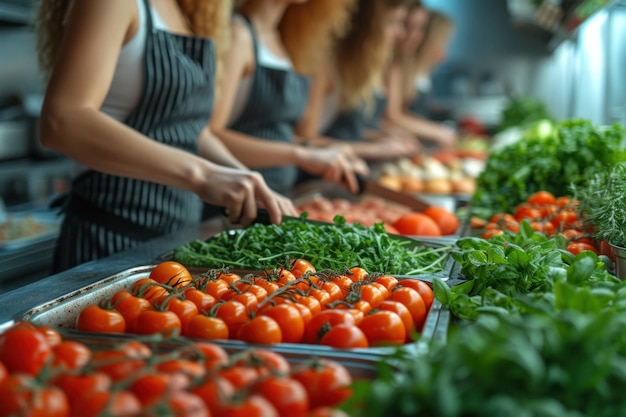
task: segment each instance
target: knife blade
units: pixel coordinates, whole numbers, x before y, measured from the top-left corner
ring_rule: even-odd
[[[359,183],[359,194],[370,194],[384,199],[393,202],[403,205],[419,212],[423,211],[432,205],[414,196],[407,193],[392,190],[382,186],[375,181],[364,177],[358,176],[357,179]]]

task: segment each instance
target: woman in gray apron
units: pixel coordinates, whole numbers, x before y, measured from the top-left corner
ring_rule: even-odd
[[[220,97],[211,121],[211,126],[237,158],[251,168],[260,172],[273,190],[284,195],[289,195],[296,181],[299,168],[329,180],[342,183],[346,182],[353,191],[358,190],[354,172],[366,173],[365,164],[336,148],[317,148],[300,145],[294,133],[295,127],[301,118],[307,101],[309,81],[302,70],[314,60],[306,55],[317,56],[311,45],[318,46],[328,38],[333,27],[339,26],[336,22],[345,20],[345,13],[337,13],[353,0],[318,0],[307,2],[298,1],[248,0],[243,2],[239,10],[243,16],[238,16],[233,23],[233,41],[225,59],[225,71],[229,76],[221,86]],[[309,17],[303,20],[299,32],[284,37],[284,20],[293,18],[294,8],[299,15]],[[294,51],[287,43],[294,38],[303,36],[313,39],[318,38],[317,44],[309,42],[299,45],[300,51]],[[304,66],[301,60],[294,60],[296,54],[309,60]],[[316,12],[323,8],[335,10],[327,14]],[[315,15],[319,20],[310,19]]]
[[[326,65],[320,65],[312,82],[311,95],[304,122],[300,126],[301,133],[306,136],[321,134],[328,141],[340,141],[350,147],[359,156],[367,160],[391,159],[412,154],[419,150],[418,143],[367,130],[367,121],[380,115],[384,102],[378,103],[376,97],[383,71],[389,59],[389,53],[393,41],[402,30],[406,2],[401,0],[360,0],[353,14],[350,29],[334,39],[334,46]]]
[[[215,63],[215,44],[199,32],[208,33],[199,26],[190,29],[186,22],[212,18],[187,9],[185,14],[174,0],[159,2],[159,10],[151,7],[149,0],[118,2],[77,0],[69,7],[67,1],[44,0],[40,14],[41,61],[51,74],[41,119],[41,140],[45,145],[64,153],[86,167],[74,181],[64,206],[65,216],[55,254],[55,272],[133,247],[142,241],[174,232],[199,221],[201,198],[229,209],[231,216],[249,221],[255,216],[257,198],[269,208],[275,221],[281,220],[279,203],[257,174],[216,165],[197,155],[200,147],[204,155],[236,166],[235,159],[222,149],[206,129],[213,102]],[[229,1],[215,0],[217,7],[230,7]],[[63,30],[64,42],[60,46],[57,31]]]

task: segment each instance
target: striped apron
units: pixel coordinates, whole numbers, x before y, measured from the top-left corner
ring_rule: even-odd
[[[362,104],[353,109],[342,110],[335,118],[331,124],[323,133],[324,136],[343,141],[352,142],[357,142],[363,140],[365,128],[366,128],[366,108],[365,104]]]
[[[259,65],[259,43],[253,26],[249,20],[245,19],[251,33],[254,45],[255,67],[253,75],[250,95],[242,113],[229,128],[233,130],[255,137],[273,141],[293,143],[295,125],[301,118],[307,103],[308,95],[309,79],[291,70],[278,69],[266,67]],[[258,170],[263,176],[269,187],[280,194],[289,195],[297,180],[298,168],[287,161],[285,166]]]
[[[155,183],[105,174],[89,169],[74,180],[64,207],[65,216],[55,251],[54,271],[58,272],[87,261],[99,259],[135,246],[140,242],[177,231],[187,225],[199,222],[201,202],[193,193]],[[149,0],[145,0],[147,30],[144,63],[144,82],[142,96],[139,103],[125,123],[129,126],[158,142],[196,154],[199,134],[208,123],[213,103],[215,63],[215,48],[211,40],[174,34],[154,27]]]

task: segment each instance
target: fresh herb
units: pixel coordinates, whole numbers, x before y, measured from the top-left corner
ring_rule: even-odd
[[[566,311],[553,315],[534,314],[530,316],[512,315],[484,315],[477,322],[454,329],[446,346],[436,346],[422,354],[399,353],[381,365],[380,376],[376,381],[356,384],[355,394],[346,408],[355,417],[391,416],[400,417],[486,417],[513,416],[536,417],[610,417],[626,415],[626,337],[624,332],[626,317],[623,313],[609,310],[592,314]]]
[[[309,260],[318,269],[342,270],[346,267],[360,266],[371,272],[411,275],[442,272],[451,247],[428,248],[421,243],[412,239],[390,236],[380,223],[371,228],[358,224],[346,224],[345,220],[338,216],[333,224],[325,224],[294,220],[285,221],[280,225],[268,225],[256,224],[235,233],[225,231],[206,241],[197,240],[175,249],[174,257],[177,261],[189,266],[216,268],[227,266],[243,269],[268,269],[291,259],[302,258]]]
[[[596,230],[595,237],[601,241],[605,240],[616,246],[626,247],[626,169],[624,165],[618,164],[608,171],[597,173],[585,184],[575,188],[575,194],[580,203],[580,210],[583,214],[584,221]]]
[[[477,180],[477,189],[472,202],[473,207],[487,209],[490,213],[499,212],[511,212],[514,207],[523,202],[532,194],[541,190],[549,191],[558,196],[570,195],[571,185],[582,184],[595,173],[605,170],[615,163],[626,160],[626,153],[621,147],[624,131],[618,124],[607,128],[596,127],[590,121],[576,120],[568,120],[558,125],[553,134],[543,137],[530,132],[520,141],[491,154],[485,169]]]
[[[503,111],[502,114],[502,121],[500,127],[501,131],[511,127],[524,127],[531,123],[544,119],[551,120],[552,118],[547,108],[543,102],[537,99],[528,97],[522,97],[511,100]]]

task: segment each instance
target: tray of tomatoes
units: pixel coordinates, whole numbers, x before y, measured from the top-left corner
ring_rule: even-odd
[[[97,333],[114,334],[159,335],[163,337],[180,336],[195,340],[208,340],[219,343],[279,346],[310,352],[328,352],[340,349],[350,349],[372,354],[386,353],[393,347],[414,345],[414,340],[426,341],[435,336],[442,309],[435,301],[428,277],[408,278],[371,274],[358,266],[342,272],[316,271],[307,261],[296,260],[289,269],[284,267],[262,272],[190,269],[171,261],[131,268],[30,310],[19,318],[40,325]]]
[[[344,415],[335,408],[351,396],[353,381],[374,379],[378,375],[373,361],[336,352],[314,356],[279,348],[273,350],[257,347],[224,347],[213,343],[177,338],[165,340],[152,337],[137,338],[126,335],[108,335],[63,331],[22,321],[15,324],[0,334],[0,416],[37,415],[72,417],[139,415],[146,416],[176,415],[195,416],[267,415],[286,416]]]

